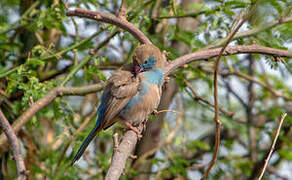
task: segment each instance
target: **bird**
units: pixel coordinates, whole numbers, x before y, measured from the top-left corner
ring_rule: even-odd
[[[130,64],[124,66],[111,75],[107,82],[102,95],[100,104],[97,111],[98,118],[94,127],[85,139],[71,162],[71,166],[77,161],[79,160],[89,144],[100,131],[108,128],[118,121],[138,134],[140,133],[137,127],[139,124],[147,120],[150,113],[155,112],[159,104],[162,91],[162,86],[164,81],[163,74],[163,67],[165,66],[166,62],[159,48],[151,44],[142,44],[137,47],[132,58],[133,62]]]

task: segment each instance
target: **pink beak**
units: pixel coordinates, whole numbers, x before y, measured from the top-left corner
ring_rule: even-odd
[[[135,65],[135,70],[134,68],[135,74],[137,74],[143,71],[143,68],[138,65]]]

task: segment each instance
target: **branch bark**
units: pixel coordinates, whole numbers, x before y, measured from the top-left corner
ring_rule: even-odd
[[[115,16],[115,15],[109,13],[94,11],[90,11],[78,8],[77,8],[73,11],[69,11],[65,14],[68,16],[77,16],[82,18],[86,18],[111,24],[116,25],[132,34],[140,43],[145,44],[152,44],[152,42],[145,36],[143,32],[142,32],[135,26],[124,18],[120,18]]]
[[[10,143],[14,159],[16,161],[16,165],[17,169],[18,177],[20,180],[25,180],[26,178],[26,170],[23,158],[21,153],[20,150],[19,142],[15,133],[10,125],[9,121],[8,121],[3,113],[0,108],[0,125],[8,139],[9,143]]]
[[[268,55],[276,57],[283,57],[292,58],[292,52],[287,50],[283,50],[267,47],[256,45],[240,45],[238,46],[231,46],[227,47],[222,55],[223,56],[233,55],[238,54],[243,54],[247,53],[258,54]],[[220,53],[221,47],[219,48],[211,49],[207,50],[203,50],[185,55],[175,59],[164,69],[164,76],[167,76],[172,72],[178,68],[193,61],[202,60],[207,60],[211,58],[217,57]]]
[[[123,172],[126,162],[127,159],[136,145],[137,141],[138,140],[137,135],[134,131],[130,130],[128,130],[123,136],[121,141],[119,145],[118,146],[115,144],[116,147],[114,149],[113,155],[110,167],[106,175],[105,180],[118,180]]]

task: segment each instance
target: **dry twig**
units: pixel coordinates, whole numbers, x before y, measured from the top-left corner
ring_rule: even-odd
[[[259,2],[258,0],[257,2],[252,8],[250,11],[230,34],[229,34],[226,42],[220,51],[215,63],[214,74],[214,97],[215,113],[214,120],[216,124],[215,146],[215,147],[212,159],[206,171],[202,177],[201,179],[205,179],[208,175],[213,166],[214,165],[217,158],[219,149],[220,141],[220,131],[221,123],[219,119],[219,112],[218,97],[217,93],[218,87],[217,89],[218,83],[218,79],[219,65],[221,57],[223,54],[226,48],[231,41],[234,36],[245,22],[246,22],[253,13],[255,10]],[[237,21],[237,19],[234,20]]]
[[[274,149],[276,143],[279,135],[282,124],[287,114],[288,113],[283,113],[279,122],[275,136],[269,152],[268,155],[265,160],[264,167],[263,165],[262,170],[260,174],[258,179],[261,180],[264,174],[266,168],[268,164],[269,160],[270,159]]]

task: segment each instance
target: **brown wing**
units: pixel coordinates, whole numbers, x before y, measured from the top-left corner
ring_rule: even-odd
[[[105,106],[102,114],[103,118],[101,120],[103,129],[105,129],[110,126],[115,122],[115,118],[125,106],[133,96],[137,93],[138,89],[139,82],[138,78],[134,77],[132,73],[129,71],[122,70],[118,70],[110,77],[107,83],[107,85],[104,91],[103,97],[105,102]]]

